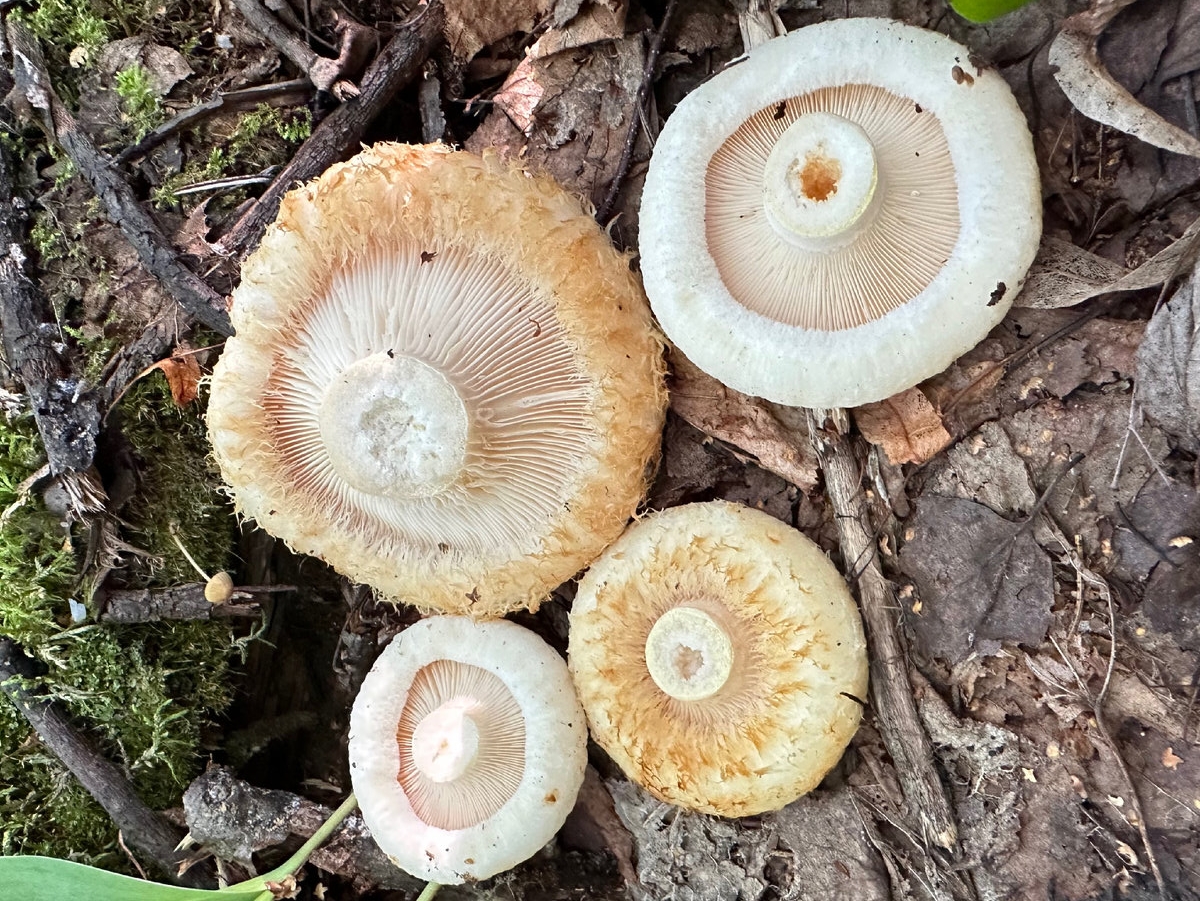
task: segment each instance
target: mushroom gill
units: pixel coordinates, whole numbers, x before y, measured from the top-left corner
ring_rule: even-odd
[[[551,590],[587,564],[620,532],[642,497],[648,468],[657,454],[666,401],[661,346],[637,278],[597,225],[551,180],[446,147],[385,144],[370,148],[285,197],[278,219],[245,265],[231,313],[238,334],[228,341],[213,377],[208,419],[213,451],[241,512],[300,552],[321,557],[345,575],[422,609],[490,616],[537,605]]]
[[[728,503],[714,502],[673,508],[638,521],[589,570],[581,582],[571,614],[569,662],[594,738],[632,779],[663,800],[707,813],[739,817],[778,808],[814,787],[839,758],[858,724],[867,675],[865,643],[856,607],[836,569],[806,537],[764,513]]]
[[[851,84],[820,89],[755,112],[726,140],[708,163],[706,233],[709,250],[725,285],[738,303],[775,321],[806,328],[833,330],[850,328],[881,317],[919,295],[939,273],[959,235],[958,196],[954,170],[940,120],[911,100],[874,85]],[[812,113],[828,113],[859,125],[870,141],[878,171],[878,208],[848,242],[817,253],[795,246],[777,232],[763,208],[764,171],[772,151],[791,126]],[[803,192],[816,203],[829,202],[846,167],[832,154],[802,158],[799,175]]]

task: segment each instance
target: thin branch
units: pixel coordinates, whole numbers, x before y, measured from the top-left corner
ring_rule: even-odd
[[[359,97],[338,107],[324,119],[260,198],[215,245],[219,253],[243,257],[256,246],[267,226],[275,216],[283,196],[295,186],[317,176],[352,148],[357,148],[370,124],[399,90],[418,74],[423,63],[442,33],[444,14],[440,1],[434,0],[405,22],[368,69],[362,80]]]
[[[870,651],[870,689],[878,727],[893,763],[911,813],[920,822],[925,841],[950,850],[957,844],[957,829],[950,804],[935,765],[932,744],[920,720],[908,674],[906,656],[896,631],[895,614],[898,605],[893,585],[884,577],[873,551],[874,538],[870,529],[858,465],[848,438],[848,418],[843,410],[830,411],[835,419],[831,429],[811,410],[807,411],[809,430],[825,476],[826,491],[834,512],[844,561],[864,561],[856,583]]]
[[[633,113],[620,160],[607,192],[595,218],[602,224],[607,224],[619,193],[631,164],[633,152],[639,132],[649,92],[653,82],[664,38],[676,6],[676,0],[668,0],[660,25],[653,38],[649,47],[641,81],[635,97]]]
[[[19,21],[10,17],[6,24],[13,57],[14,94],[31,110],[35,110],[48,136],[64,150],[104,205],[109,219],[118,225],[148,271],[155,276],[186,312],[211,329],[225,336],[233,334],[224,298],[182,263],[170,242],[107,157],[78,129],[76,121],[53,90],[37,40]]]
[[[165,874],[182,884],[198,888],[211,888],[215,876],[208,865],[196,865],[177,878],[176,870],[185,857],[175,850],[180,836],[169,822],[145,805],[119,769],[95,749],[76,729],[55,703],[37,696],[21,684],[22,678],[31,678],[33,663],[16,643],[6,637],[0,637],[0,689],[26,718],[46,748],[63,763],[110,816],[128,845],[152,859]]]

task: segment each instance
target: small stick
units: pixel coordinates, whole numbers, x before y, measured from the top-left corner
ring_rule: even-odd
[[[338,107],[324,119],[264,193],[216,244],[218,253],[243,257],[257,245],[268,224],[275,216],[283,196],[296,185],[317,176],[349,148],[357,147],[370,124],[395,94],[417,74],[436,41],[441,37],[445,13],[439,1],[434,0],[405,22],[367,70],[360,85],[360,96]]]
[[[178,883],[196,888],[210,888],[215,880],[211,866],[201,862],[177,878],[176,871],[185,856],[175,851],[180,837],[168,821],[145,805],[119,769],[99,753],[75,728],[55,703],[38,697],[20,684],[20,677],[32,677],[32,662],[12,639],[0,636],[0,689],[26,718],[46,748],[57,757],[106,811],[130,846],[153,860],[162,871]]]
[[[870,529],[858,466],[848,438],[849,422],[845,410],[807,412],[810,433],[824,473],[826,489],[835,517],[844,561],[864,561],[856,583],[870,651],[870,691],[881,736],[895,764],[896,773],[912,813],[919,819],[925,840],[950,850],[957,844],[957,830],[952,810],[934,763],[933,746],[919,718],[907,668],[906,656],[896,631],[895,614],[898,604],[893,585],[884,577],[874,552],[875,541]],[[832,413],[833,427],[828,429],[822,417]]]
[[[110,159],[99,151],[83,133],[52,87],[37,40],[22,23],[11,17],[6,22],[13,60],[14,93],[32,110],[37,110],[43,128],[71,159],[103,204],[110,220],[118,225],[148,271],[156,277],[187,313],[221,335],[232,335],[232,330],[224,298],[182,263],[165,234],[141,204],[131,188],[118,173]]]
[[[652,40],[648,51],[641,81],[636,95],[630,124],[619,163],[606,195],[595,216],[596,220],[602,224],[607,224],[618,195],[630,167],[633,153],[648,95],[654,76],[665,35],[676,6],[676,0],[668,0],[661,23]]]

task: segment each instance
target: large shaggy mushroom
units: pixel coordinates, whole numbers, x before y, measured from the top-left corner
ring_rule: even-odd
[[[475,622],[465,617],[441,616],[422,620],[401,633],[381,654],[363,684],[351,713],[349,753],[353,786],[366,822],[380,848],[402,869],[434,883],[453,884],[490,877],[532,856],[555,835],[573,806],[585,772],[587,735],[584,718],[563,659],[533,633],[506,620]]]
[[[286,197],[274,225],[244,267],[231,314],[238,335],[229,340],[213,375],[208,423],[215,455],[241,512],[300,552],[321,557],[344,574],[419,608],[486,616],[536,604],[595,557],[622,529],[642,496],[648,466],[657,454],[665,404],[660,345],[637,279],[594,222],[551,180],[446,147],[385,144],[371,148]]]
[[[816,786],[838,759],[858,726],[868,680],[865,641],[857,609],[839,573],[812,541],[767,514],[723,501],[676,507],[638,521],[592,565],[581,582],[571,614],[569,664],[594,737],[630,777],[663,801],[721,816],[744,816],[780,808]]]
[[[653,309],[671,341],[700,368],[739,391],[787,404],[814,407],[851,406],[882,399],[937,373],[984,337],[1008,310],[1036,253],[1041,229],[1041,199],[1037,166],[1026,121],[999,73],[977,67],[966,48],[940,34],[882,19],[844,19],[808,26],[754,48],[744,61],[720,73],[686,97],[672,113],[656,144],[642,198],[639,241],[644,281]]]

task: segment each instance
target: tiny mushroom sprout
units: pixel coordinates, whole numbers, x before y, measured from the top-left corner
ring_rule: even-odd
[[[389,597],[429,610],[487,617],[538,604],[551,590],[583,568],[620,533],[642,497],[665,415],[662,346],[636,275],[579,203],[547,178],[439,145],[380,144],[287,195],[277,220],[246,264],[230,311],[236,329],[213,373],[208,422],[213,451],[241,512],[301,553],[311,554]]]
[[[667,337],[702,370],[739,391],[795,406],[840,407],[881,400],[941,371],[1000,322],[1018,292],[1037,250],[1041,229],[1041,192],[1030,132],[1010,90],[997,72],[977,66],[967,48],[940,34],[886,19],[839,19],[803,28],[763,44],[687,96],[670,116],[655,146],[642,198],[639,242],[646,293]]]
[[[724,501],[680,506],[639,520],[589,568],[579,587],[570,618],[569,664],[595,740],[632,779],[662,800],[705,813],[734,817],[778,809],[815,787],[839,758],[856,730],[867,685],[867,658],[861,620],[840,574],[811,540],[767,514]]]
[[[586,768],[586,724],[564,660],[534,633],[506,620],[476,621],[460,616],[434,616],[408,627],[384,650],[365,679],[351,711],[349,749],[352,783],[365,821],[378,845],[401,869],[441,885],[483,879],[517,865],[541,849],[561,827],[575,802]]]

